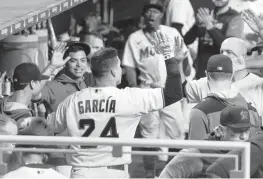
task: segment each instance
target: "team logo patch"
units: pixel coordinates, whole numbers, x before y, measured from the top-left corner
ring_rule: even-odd
[[[244,120],[248,120],[248,115],[249,115],[247,111],[241,111],[240,116],[241,114],[241,120],[243,121]]]
[[[223,67],[219,66],[218,68],[217,66],[217,70],[222,71],[223,69]]]

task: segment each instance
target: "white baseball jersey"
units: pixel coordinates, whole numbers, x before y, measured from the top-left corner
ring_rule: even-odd
[[[171,23],[178,23],[183,24],[182,33],[184,36],[190,29],[195,23],[195,17],[194,10],[189,0],[170,0],[166,10],[166,14],[165,25],[170,26],[173,24]]]
[[[239,90],[242,95],[247,101],[252,103],[252,104],[257,110],[260,116],[263,114],[259,111],[262,111],[261,105],[257,104],[255,100],[249,96],[254,95],[254,94],[250,88],[248,91],[248,87],[263,83],[263,79],[258,76],[254,74],[250,73],[249,75],[242,79],[233,83],[232,83],[231,87],[236,89]],[[195,80],[188,82],[185,88],[187,98],[189,103],[198,103],[202,101],[211,92],[209,88],[207,79],[206,77],[198,80]]]
[[[58,106],[57,110],[48,116],[48,125],[57,133],[61,133],[67,128],[70,136],[75,137],[113,137],[128,140],[134,138],[135,132],[141,116],[151,111],[162,109],[164,107],[164,103],[162,89],[158,88],[154,89],[144,89],[132,88],[118,89],[114,87],[94,88],[85,89],[70,96]],[[114,165],[127,164],[131,163],[131,155],[124,154],[121,158],[114,158],[111,153],[98,153],[86,152],[72,155],[69,156],[68,161],[70,165],[77,166],[97,167]],[[102,151],[112,151],[112,146],[95,146],[93,147],[85,147],[85,149],[95,149]],[[82,147],[79,145],[71,145],[71,148],[77,150]],[[132,147],[124,147],[123,151],[130,151]]]
[[[1,178],[19,179],[17,178],[37,179],[46,178],[44,179],[54,178],[63,179],[67,179],[67,177],[66,177],[61,174],[50,168],[46,168],[40,167],[42,168],[29,167],[23,166],[25,167],[21,167],[18,169],[8,173]]]
[[[130,35],[126,43],[122,64],[122,65],[134,68],[138,68],[140,72],[139,78],[141,82],[141,87],[150,87],[150,84],[154,84],[163,87],[166,81],[166,77],[167,75],[164,56],[161,54],[156,53],[154,47],[146,36],[142,29],[137,31]],[[175,37],[179,37],[182,38],[180,34],[176,29],[166,26],[160,25],[160,31],[168,36],[169,38],[174,40]],[[187,51],[187,48],[184,44],[184,50]]]

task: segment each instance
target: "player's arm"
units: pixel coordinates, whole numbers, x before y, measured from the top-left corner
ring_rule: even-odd
[[[54,133],[61,133],[65,131],[67,127],[67,112],[68,114],[71,110],[68,108],[73,107],[70,104],[71,101],[74,96],[75,95],[71,95],[62,102],[61,102],[56,111],[48,115],[47,120],[48,126],[52,129]],[[72,113],[71,115],[73,115]]]
[[[198,80],[189,81],[185,80],[183,84],[183,94],[186,99],[187,99],[188,103],[197,103],[201,102],[203,97],[202,98],[202,94],[200,94],[200,90],[201,92],[205,86],[202,86],[203,83],[202,82],[201,79]]]
[[[215,174],[217,176],[223,178],[230,178],[230,172],[235,169],[235,160],[232,158],[221,158],[219,159],[209,166],[206,172],[209,173]],[[263,152],[260,146],[255,143],[252,142],[251,145],[251,149],[250,156],[251,160],[250,165],[250,176],[252,176],[258,171],[262,164],[263,160],[262,152]],[[239,155],[239,159],[241,159],[241,152],[239,151],[233,151],[228,153],[229,154],[235,154]]]
[[[137,69],[136,60],[140,60],[139,49],[139,48],[136,41],[133,40],[134,38],[133,34],[132,36],[131,34],[127,41],[125,46],[122,63],[122,65],[123,67],[124,65],[126,78],[128,82],[130,87],[136,87],[138,86],[137,81],[137,74],[136,67]]]
[[[191,44],[197,39],[199,34],[198,34],[200,30],[200,29],[197,25],[196,23],[184,36],[183,39],[184,37],[184,41],[186,45],[190,45]]]
[[[197,149],[184,149],[180,151],[179,154],[174,157],[165,167],[161,173],[159,177],[160,178],[189,178],[193,177],[197,174],[202,171],[203,167],[203,163],[200,157],[198,156],[187,156],[187,153],[196,153],[197,155],[201,152]]]
[[[206,121],[208,121],[207,117],[201,110],[194,108],[193,108],[190,113],[189,122],[190,120],[189,127],[189,140],[203,140],[208,137],[207,136],[208,133],[207,128]]]
[[[129,102],[133,108],[131,108],[134,113],[147,113],[151,111],[158,110],[177,102],[177,101],[181,100],[183,95],[181,77],[179,67],[179,63],[185,58],[186,54],[183,50],[183,39],[176,37],[175,41],[170,39],[159,31],[155,33],[155,41],[156,49],[164,55],[165,59],[165,63],[167,70],[167,77],[166,82],[164,88],[146,89],[140,89],[136,88],[130,89],[126,89],[128,90],[126,95]]]

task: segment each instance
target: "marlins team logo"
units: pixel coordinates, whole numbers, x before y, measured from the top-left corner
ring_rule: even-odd
[[[249,116],[249,113],[246,111],[241,111],[240,116],[241,114],[241,120],[243,121],[244,120],[248,120]]]

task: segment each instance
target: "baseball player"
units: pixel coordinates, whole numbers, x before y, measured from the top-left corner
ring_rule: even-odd
[[[143,13],[145,25],[143,29],[138,30],[130,35],[126,43],[122,63],[125,68],[126,75],[129,86],[134,87],[147,88],[164,87],[166,76],[166,67],[164,62],[164,58],[160,53],[156,53],[154,46],[153,34],[158,30],[165,34],[171,38],[177,37],[182,40],[180,33],[174,28],[162,25],[160,25],[163,14],[163,7],[160,1],[151,1],[144,6]],[[150,139],[155,138],[170,138],[174,139],[183,138],[184,131],[183,130],[183,118],[181,101],[162,110],[144,115],[140,123],[141,135],[145,138]],[[154,157],[150,156],[143,156],[145,167],[147,177],[154,177],[155,175]],[[157,156],[162,160],[166,161],[168,157]],[[188,52],[187,48],[183,42],[183,51]],[[184,73],[181,67],[181,76]],[[140,74],[135,73],[137,68]],[[166,148],[162,148],[163,151],[167,150]]]
[[[167,60],[165,62],[167,70],[167,80],[164,89],[161,88],[149,89],[127,88],[123,89],[117,89],[116,87],[121,81],[122,71],[121,73],[120,61],[117,55],[117,50],[110,48],[105,48],[95,52],[91,60],[91,69],[96,81],[95,87],[90,87],[74,94],[70,96],[60,104],[56,112],[48,116],[48,120],[49,126],[57,133],[63,132],[67,128],[70,136],[87,137],[110,137],[128,140],[133,138],[141,116],[151,111],[162,109],[164,107],[182,99],[181,79],[178,66],[178,61],[182,59],[185,54],[181,47],[182,41],[176,39],[176,57],[174,58],[173,46],[174,42],[170,40],[159,32],[155,33],[156,51],[163,54]],[[127,170],[124,165],[131,163],[131,155],[125,154],[119,158],[114,157],[109,153],[94,153],[85,151],[74,155],[68,156],[68,162],[73,165],[71,177],[74,178],[102,178],[109,177],[120,178],[125,178],[129,177]],[[99,151],[112,151],[112,146],[94,146],[86,147],[78,145],[70,145],[74,150],[87,149],[96,149]],[[123,151],[130,151],[132,147],[123,147]]]
[[[232,86],[239,90],[244,97],[248,102],[251,102],[258,111],[259,113],[259,107],[256,106],[254,102],[248,96],[247,98],[246,92],[250,92],[247,90],[247,86],[252,86],[250,85],[261,83],[263,82],[261,78],[256,75],[253,74],[248,72],[245,68],[245,61],[247,52],[247,48],[244,41],[240,39],[233,37],[227,39],[222,43],[221,48],[221,53],[227,56],[229,56],[233,63],[233,66],[235,73],[233,77],[233,81]],[[193,103],[198,103],[204,99],[211,91],[207,82],[207,77],[185,83],[185,94],[188,100],[188,102]]]
[[[14,158],[13,163],[9,163],[9,169],[12,170],[1,178],[50,178],[50,177],[54,178],[65,179],[66,177],[52,169],[52,166],[46,165],[45,163],[47,160],[47,155],[43,153],[29,152],[16,152],[12,154]],[[37,117],[30,117],[25,119],[20,123],[18,125],[19,128],[18,135],[23,135],[44,136],[52,136],[55,134],[47,127],[47,123],[45,119]],[[50,147],[52,146],[27,145],[23,145],[19,144],[15,147],[24,148],[32,147],[39,148],[37,147],[43,148]]]

